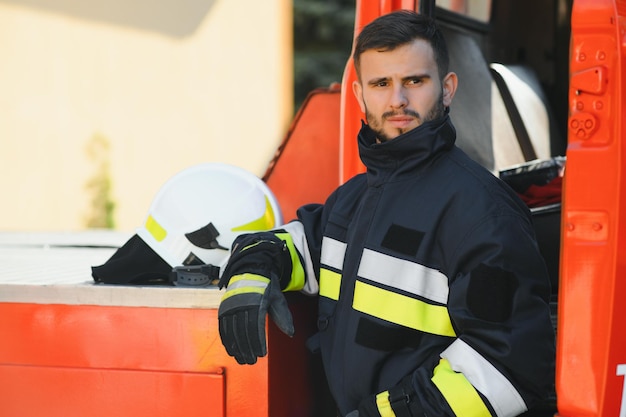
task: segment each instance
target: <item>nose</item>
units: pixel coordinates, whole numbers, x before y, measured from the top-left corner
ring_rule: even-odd
[[[408,102],[403,86],[398,86],[392,89],[392,95],[390,99],[390,106],[395,109],[403,108],[407,106]]]

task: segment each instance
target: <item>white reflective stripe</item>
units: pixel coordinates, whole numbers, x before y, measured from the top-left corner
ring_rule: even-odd
[[[262,277],[258,275],[250,274],[241,274],[233,277],[228,284],[227,288],[227,292],[238,289],[244,287],[251,287],[266,288],[269,283],[269,279]]]
[[[324,236],[322,242],[321,263],[341,271],[343,267],[343,264],[347,246],[347,244],[331,238]]]
[[[449,290],[447,277],[441,272],[416,263],[400,259],[368,249],[364,249],[358,273],[359,276],[391,287],[400,289],[406,292],[420,296],[441,304],[446,304],[448,299]]]
[[[300,221],[293,221],[281,227],[281,228],[289,233],[297,250],[302,257],[304,263],[303,267],[305,272],[305,284],[301,291],[302,292],[309,295],[316,295],[319,291],[319,285],[314,273],[312,258],[308,246],[304,229],[304,227]]]
[[[470,346],[461,339],[456,339],[448,348],[442,352],[440,356],[448,361],[455,372],[461,372],[472,385],[488,399],[498,417],[509,417],[516,416],[528,410],[522,397],[509,380],[502,374],[488,361]]]

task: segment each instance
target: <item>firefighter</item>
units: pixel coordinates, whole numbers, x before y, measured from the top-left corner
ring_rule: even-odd
[[[516,416],[535,406],[549,393],[553,382],[554,336],[549,309],[550,286],[547,270],[537,246],[528,209],[508,187],[455,146],[455,130],[447,113],[457,87],[457,76],[449,71],[446,41],[432,19],[409,11],[398,11],[378,18],[363,28],[357,39],[353,57],[358,78],[352,87],[366,118],[357,137],[360,156],[367,169],[335,190],[324,204],[305,205],[298,210],[297,219],[276,230],[239,236],[234,242],[231,256],[219,283],[226,288],[218,313],[220,337],[228,353],[242,364],[252,364],[266,353],[265,317],[267,312],[281,330],[292,336],[294,327],[283,292],[298,291],[319,296],[318,343],[329,385],[341,416]]]

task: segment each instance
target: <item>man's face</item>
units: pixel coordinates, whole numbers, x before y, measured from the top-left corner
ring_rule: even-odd
[[[426,40],[417,39],[409,43],[388,51],[368,50],[360,56],[360,78],[353,85],[353,90],[370,127],[376,134],[379,141],[383,142],[393,139],[401,134],[413,129],[425,122],[440,117],[444,114],[444,108],[450,105],[456,86],[456,74],[448,73],[442,82],[439,78],[437,66],[432,48]]]

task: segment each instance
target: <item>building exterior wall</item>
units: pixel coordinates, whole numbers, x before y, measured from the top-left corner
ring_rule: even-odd
[[[153,197],[166,180],[186,167],[205,162],[228,162],[262,176],[289,124],[292,113],[292,8],[290,0],[239,1],[215,0],[186,0],[79,2],[68,0],[0,0],[0,219],[0,230],[75,230],[113,225],[116,230],[131,231],[143,222]]]

